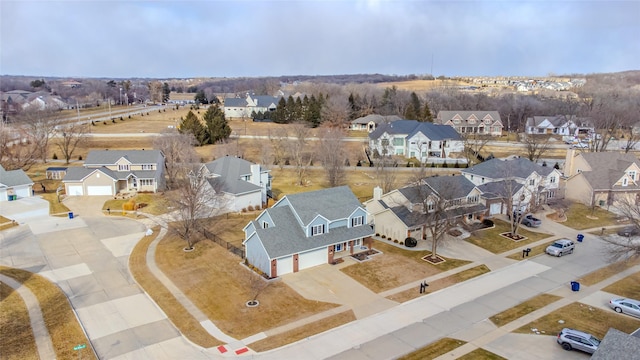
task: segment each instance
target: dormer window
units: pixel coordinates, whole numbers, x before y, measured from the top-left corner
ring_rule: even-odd
[[[363,225],[363,216],[359,216],[357,217],[353,217],[351,220],[351,226],[354,227]]]
[[[130,165],[128,164],[119,164],[118,167],[118,171],[130,171]]]
[[[153,170],[153,165],[151,164],[143,164],[142,166],[142,170]]]
[[[535,179],[530,179],[529,181],[529,185],[532,186],[536,185],[535,184]]]
[[[549,182],[552,183],[552,184],[556,182],[556,177],[554,176],[555,177],[550,177]]]
[[[323,223],[322,225],[318,225],[312,226],[311,230],[311,234],[312,236],[319,235],[325,233],[325,226]]]
[[[628,178],[626,177],[625,176],[622,180],[622,186],[627,186],[628,184]]]
[[[262,228],[265,229],[269,227],[269,223],[265,221],[263,221],[262,224]]]
[[[634,171],[629,171],[628,175],[631,180],[634,181],[636,180],[636,172]]]

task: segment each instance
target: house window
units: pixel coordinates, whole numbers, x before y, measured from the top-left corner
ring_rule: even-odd
[[[485,182],[485,178],[483,177],[482,176],[481,182],[484,183]]]
[[[404,144],[404,139],[402,138],[394,138],[393,141],[393,145],[396,146],[403,146]]]
[[[335,251],[338,252],[339,252],[343,250],[343,244],[341,243],[337,244],[335,246]]]
[[[628,178],[626,177],[625,176],[622,180],[622,186],[627,186],[628,184]]]
[[[547,193],[547,198],[550,199],[555,197],[555,193],[554,191],[550,191],[548,192]]]
[[[552,183],[552,184],[556,182],[556,178],[555,177],[551,177],[550,179],[550,183]]]
[[[118,171],[130,171],[130,165],[128,164],[119,164],[118,167]]]
[[[325,229],[325,225],[323,223],[322,225],[318,225],[312,226],[312,236],[323,234]]]
[[[636,179],[636,172],[634,171],[630,171],[628,175],[629,176],[631,180],[635,181]]]
[[[359,216],[357,217],[353,217],[351,220],[351,226],[354,227],[363,225],[363,216]]]
[[[262,228],[265,229],[269,227],[269,223],[265,221],[263,221],[262,224]]]
[[[470,203],[477,203],[479,200],[479,196],[477,195],[472,195],[474,196],[470,196],[467,198],[467,202]]]
[[[535,184],[535,179],[530,179],[529,181],[529,185],[534,186]]]
[[[151,164],[143,164],[142,166],[142,170],[153,170],[153,165]]]
[[[474,179],[474,175],[470,175],[470,180],[473,180]]]
[[[139,179],[141,187],[142,186],[152,186],[154,184],[154,180],[152,179]]]
[[[361,244],[361,239],[357,239],[353,241],[353,247],[360,246]]]
[[[435,210],[435,203],[431,201],[427,202],[427,211],[429,211],[430,212]]]

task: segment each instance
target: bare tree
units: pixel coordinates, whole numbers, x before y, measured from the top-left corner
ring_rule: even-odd
[[[288,134],[286,128],[278,128],[273,134],[270,130],[268,136],[271,146],[274,159],[273,164],[278,165],[282,170],[285,164],[286,150],[286,143],[288,140]]]
[[[214,215],[214,212],[222,212],[224,206],[223,202],[224,198],[221,179],[208,177],[205,168],[199,164],[183,164],[180,169],[179,175],[176,179],[176,190],[168,193],[168,199],[170,204],[175,210],[175,221],[171,229],[174,233],[187,242],[187,246],[184,250],[192,250],[194,245],[200,238],[200,234],[203,230],[205,225],[203,219],[209,218]]]
[[[343,185],[346,179],[346,174],[344,165],[346,156],[344,145],[344,134],[342,130],[338,128],[324,128],[317,143],[317,149],[316,153],[324,168],[329,186],[332,187]]]
[[[640,258],[640,236],[631,234],[628,236],[611,235],[602,237],[606,244],[606,252],[609,259],[612,262],[619,260]],[[636,194],[635,197],[625,197],[616,201],[615,205],[617,212],[629,221],[630,227],[634,227],[640,229],[640,195]]]
[[[348,128],[348,124],[350,112],[349,100],[343,96],[331,96],[325,101],[323,103],[321,110],[321,115],[323,123],[331,127],[341,128]]]
[[[464,144],[464,155],[470,167],[477,159],[485,145],[491,140],[490,136],[473,133],[463,133],[462,136]]]
[[[86,134],[88,134],[90,130],[89,125],[78,123],[71,123],[66,125],[60,125],[58,128],[58,136],[56,145],[60,150],[65,159],[66,163],[68,164],[77,147],[82,145],[87,139]]]
[[[549,151],[550,147],[550,136],[545,134],[525,134],[522,140],[525,146],[526,155],[529,160],[533,162],[537,162],[543,155]]]
[[[50,139],[55,135],[57,127],[62,125],[62,119],[58,110],[50,108],[46,108],[42,110],[29,108],[21,111],[15,121],[22,130],[28,142],[33,143],[36,147],[37,153],[32,154],[45,163],[47,159],[47,153]]]
[[[305,185],[305,178],[308,167],[313,163],[313,150],[308,145],[308,139],[311,134],[310,128],[303,124],[298,123],[291,126],[292,136],[293,137],[286,142],[286,148],[291,160],[291,164],[295,169],[297,177],[297,181],[299,185]]]
[[[196,141],[192,133],[180,133],[174,130],[168,129],[154,140],[154,147],[162,151],[165,157],[167,184],[168,189],[176,189],[179,174],[184,164],[190,164],[198,162],[198,156],[194,149]]]
[[[3,122],[0,119],[0,164],[7,170],[12,170],[19,169],[28,170],[38,159],[37,155],[40,151],[37,146],[37,144],[29,142],[21,131],[15,131]]]
[[[258,305],[257,297],[268,287],[270,283],[262,276],[258,274],[253,271],[248,271],[247,281],[250,293],[250,299],[248,304],[253,306]]]

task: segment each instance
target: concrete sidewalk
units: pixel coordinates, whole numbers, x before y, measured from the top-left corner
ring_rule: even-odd
[[[10,277],[0,274],[0,282],[4,283],[18,292],[18,293],[22,298],[28,310],[30,321],[30,325],[33,332],[38,354],[41,359],[56,359],[56,354],[48,330],[44,322],[39,302],[35,295],[24,285]]]

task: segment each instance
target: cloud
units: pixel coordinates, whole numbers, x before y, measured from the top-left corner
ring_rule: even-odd
[[[131,77],[263,76],[362,73],[405,74],[425,74],[431,72],[432,62],[434,75],[544,75],[548,73],[590,73],[637,69],[640,52],[640,43],[636,38],[640,25],[635,18],[640,11],[640,2],[634,1],[517,1],[272,1],[44,1],[0,1],[1,18],[0,69],[1,74],[54,76]]]

